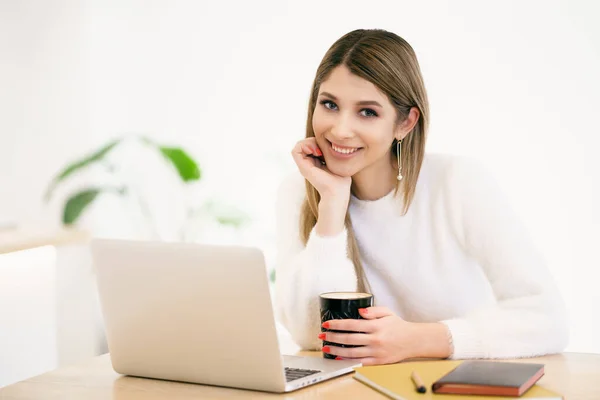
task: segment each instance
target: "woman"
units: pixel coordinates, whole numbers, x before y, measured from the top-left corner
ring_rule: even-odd
[[[366,365],[392,363],[415,357],[450,358],[509,358],[533,356],[563,351],[569,336],[562,299],[546,267],[490,176],[475,162],[457,157],[424,154],[429,115],[427,96],[416,55],[410,45],[397,35],[381,30],[356,30],[341,37],[327,52],[316,73],[309,104],[306,137],[291,152],[301,175],[283,183],[278,201],[278,227],[277,298],[281,321],[303,349],[321,349],[322,341],[362,346],[349,349],[331,345],[322,349],[339,358],[354,358]],[[360,311],[364,320],[329,320],[329,329],[356,333],[320,333],[319,294],[333,291],[360,291],[373,293],[377,306]]]

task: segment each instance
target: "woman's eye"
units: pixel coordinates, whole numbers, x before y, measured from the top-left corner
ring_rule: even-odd
[[[329,100],[324,100],[320,102],[320,103],[326,107],[324,108],[330,109],[328,110],[333,110],[337,109],[337,105],[331,101]]]
[[[365,117],[376,117],[378,116],[376,112],[374,110],[370,109],[364,109],[360,111],[361,115]]]

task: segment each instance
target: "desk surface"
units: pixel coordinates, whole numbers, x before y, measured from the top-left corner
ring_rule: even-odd
[[[89,239],[89,234],[80,230],[69,228],[64,228],[52,230],[48,229],[37,229],[29,228],[10,228],[0,230],[0,254],[14,252],[47,245],[66,245],[84,242]]]
[[[101,399],[132,400],[145,399],[149,400],[164,399],[256,399],[269,398],[292,399],[315,399],[319,398],[334,399],[387,399],[384,396],[353,379],[350,374],[290,393],[281,395],[250,391],[121,376],[112,370],[109,355],[102,355],[81,364],[59,369],[0,389],[0,400],[57,399],[83,399],[90,400]],[[546,375],[540,380],[540,384],[563,395],[567,400],[587,400],[600,399],[600,354],[564,353],[544,357],[515,360],[522,362],[543,362],[546,366]],[[320,356],[320,353],[302,353],[300,354]]]

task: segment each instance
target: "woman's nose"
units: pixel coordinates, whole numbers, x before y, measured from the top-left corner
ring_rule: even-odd
[[[335,122],[332,127],[331,133],[335,138],[339,140],[343,140],[351,138],[354,136],[352,132],[353,132],[350,119],[348,116],[340,115]]]

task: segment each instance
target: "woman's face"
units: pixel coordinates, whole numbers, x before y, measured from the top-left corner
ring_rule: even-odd
[[[403,124],[398,124],[396,111],[385,94],[370,82],[351,73],[346,66],[338,66],[331,73],[327,80],[321,83],[313,116],[312,123],[317,143],[322,150],[328,169],[333,173],[340,176],[352,176],[367,168],[379,171],[380,167],[391,169],[390,152],[393,139],[403,137]]]

